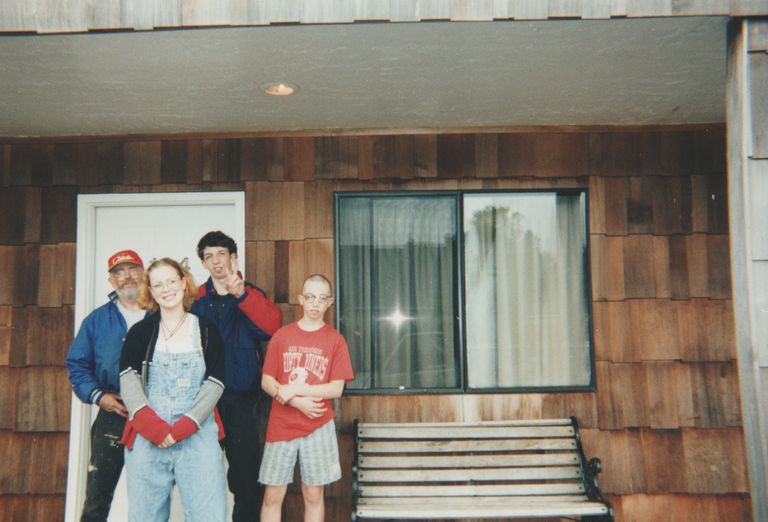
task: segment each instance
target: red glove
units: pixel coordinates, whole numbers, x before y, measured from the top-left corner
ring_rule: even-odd
[[[147,406],[137,411],[132,421],[132,424],[136,431],[148,440],[156,445],[161,444],[165,439],[167,435],[171,433],[171,428],[170,424],[157,415],[157,414],[151,407]]]
[[[172,425],[170,433],[176,442],[180,442],[198,431],[198,428],[194,421],[190,418],[186,416],[183,416]]]

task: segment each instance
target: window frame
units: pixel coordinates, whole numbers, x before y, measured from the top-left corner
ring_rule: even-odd
[[[419,198],[452,196],[455,201],[456,248],[455,257],[456,264],[454,306],[454,351],[460,380],[456,387],[428,388],[345,388],[345,395],[452,395],[559,393],[592,393],[596,391],[594,330],[589,210],[589,189],[581,188],[552,189],[440,190],[406,191],[402,190],[366,191],[333,191],[334,246],[334,278],[337,287],[335,291],[337,311],[334,322],[335,328],[340,332],[341,312],[339,299],[340,293],[340,269],[339,214],[341,201],[346,198]],[[585,237],[584,260],[585,272],[584,276],[589,350],[589,382],[585,385],[470,388],[469,384],[466,321],[464,210],[464,195],[474,195],[535,194],[578,195],[584,199],[584,225]]]

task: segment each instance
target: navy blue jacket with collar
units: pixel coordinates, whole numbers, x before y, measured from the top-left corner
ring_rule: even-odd
[[[216,324],[224,342],[225,358],[225,390],[220,400],[225,401],[256,395],[261,388],[261,367],[264,360],[260,342],[269,340],[274,333],[280,328],[282,319],[280,310],[269,300],[265,292],[245,281],[245,293],[239,298],[227,294],[218,316],[213,299],[217,293],[210,277],[200,288],[196,300],[191,309],[193,313],[208,318]]]
[[[84,403],[97,404],[105,393],[119,393],[119,362],[123,344],[127,331],[127,324],[117,305],[118,296],[114,291],[109,294],[109,301],[91,312],[83,321],[71,346],[65,361],[69,374],[69,379],[78,398]]]

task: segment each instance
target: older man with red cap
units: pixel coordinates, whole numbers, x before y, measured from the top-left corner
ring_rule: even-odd
[[[73,390],[82,403],[99,405],[100,409],[91,429],[91,455],[86,490],[86,495],[81,522],[97,521],[102,522],[107,520],[113,496],[124,462],[123,446],[119,442],[123,432],[127,411],[121,400],[119,386],[119,362],[124,339],[129,328],[148,314],[138,305],[139,287],[144,268],[141,258],[133,250],[123,250],[108,258],[109,281],[114,290],[109,296],[109,301],[93,311],[84,319],[67,355],[66,362]]]

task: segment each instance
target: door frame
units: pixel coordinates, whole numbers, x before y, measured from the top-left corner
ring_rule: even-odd
[[[206,192],[83,194],[78,195],[77,208],[76,276],[75,297],[75,335],[86,316],[94,309],[95,291],[92,275],[96,269],[95,251],[96,247],[96,216],[98,208],[111,207],[123,207],[220,205],[234,208],[236,219],[232,226],[233,238],[241,247],[238,252],[239,268],[245,273],[245,203],[244,192]],[[82,403],[73,393],[71,403],[70,435],[65,514],[65,521],[73,522],[79,519],[84,500],[90,451],[90,429],[92,421],[92,405]]]

